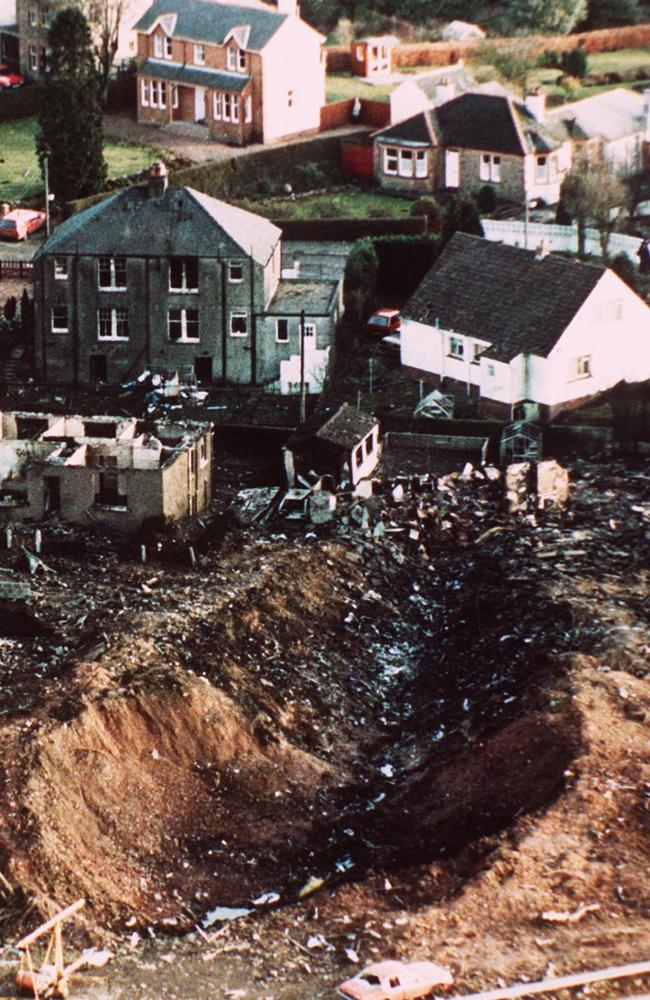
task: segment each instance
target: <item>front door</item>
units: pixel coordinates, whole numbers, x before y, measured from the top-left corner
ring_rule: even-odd
[[[44,485],[44,509],[46,513],[60,512],[60,479],[55,476],[45,476],[43,481]]]
[[[206,88],[202,87],[195,87],[195,122],[204,122],[206,114],[205,109],[205,100]]]
[[[445,184],[446,188],[459,188],[459,154],[458,150],[446,150],[445,155]]]

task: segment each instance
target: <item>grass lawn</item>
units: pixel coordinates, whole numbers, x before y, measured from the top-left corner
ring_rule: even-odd
[[[381,86],[374,86],[365,82],[362,78],[349,74],[328,74],[326,78],[326,100],[328,104],[357,97],[385,102],[389,102],[389,95],[395,88],[396,84]]]
[[[626,49],[610,52],[593,53],[588,56],[588,72],[598,73],[617,72],[623,72],[646,67],[650,67],[650,45],[636,49]]]
[[[254,202],[250,201],[241,202],[242,207],[270,218],[299,219],[352,217],[361,219],[379,217],[402,218],[408,216],[412,204],[411,200],[375,192],[370,192],[359,189],[350,188],[342,191],[331,193],[320,193],[307,197],[294,199],[273,197]]]
[[[35,152],[35,137],[37,126],[35,118],[28,118],[15,121],[0,123],[0,201],[26,201],[35,197],[42,191],[43,186]],[[107,142],[104,149],[105,156],[108,166],[108,174],[111,178],[130,174],[142,170],[161,156],[152,148]]]

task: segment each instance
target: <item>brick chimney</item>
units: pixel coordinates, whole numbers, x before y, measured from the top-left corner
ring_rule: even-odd
[[[148,194],[150,198],[163,198],[168,185],[168,170],[163,162],[158,161],[153,163],[150,169],[148,184]]]

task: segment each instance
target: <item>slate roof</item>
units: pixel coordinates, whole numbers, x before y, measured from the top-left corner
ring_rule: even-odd
[[[643,96],[624,88],[617,88],[564,105],[548,113],[549,121],[565,123],[572,135],[588,139],[600,137],[609,142],[645,131],[646,124],[645,103]]]
[[[367,435],[373,430],[377,423],[376,418],[359,410],[345,402],[320,428],[316,434],[316,438],[347,449],[352,449]]]
[[[163,79],[182,84],[189,84],[210,87],[224,91],[238,93],[244,90],[246,86],[250,81],[250,76],[224,71],[218,71],[175,62],[152,59],[147,59],[140,67],[138,72],[142,76],[157,79]]]
[[[469,75],[465,66],[461,62],[447,66],[437,67],[434,71],[415,75],[411,81],[406,81],[401,86],[415,85],[427,98],[433,100],[436,96],[436,90],[443,81],[453,86],[455,92],[454,96],[474,90],[477,86],[476,80]]]
[[[379,140],[409,143],[426,141],[430,145],[461,148],[522,156],[528,152],[545,152],[558,148],[566,134],[564,126],[560,121],[549,125],[538,122],[523,105],[513,100],[508,95],[484,93],[465,93],[432,109],[420,113],[405,121],[376,133],[374,137]]]
[[[605,272],[605,267],[551,255],[539,258],[535,251],[509,246],[461,233],[456,233],[402,310],[405,318],[433,327],[437,324],[444,329],[491,342],[482,355],[506,363],[522,353],[547,357]]]
[[[242,252],[262,265],[266,264],[281,236],[281,230],[266,219],[189,188],[168,188],[162,198],[149,198],[147,184],[126,189],[73,216],[58,226],[38,251],[36,258],[44,254],[87,254],[153,257],[184,256],[231,256]]]
[[[267,310],[266,315],[280,314],[279,315],[297,314],[304,310],[307,316],[329,316],[335,304],[340,282],[332,280],[304,280],[282,279],[279,283],[275,294]]]
[[[178,38],[217,44],[222,44],[231,30],[236,27],[249,26],[248,50],[261,51],[288,18],[268,5],[250,0],[246,3],[225,3],[218,0],[156,0],[153,4],[137,22],[134,27],[136,31],[147,32],[162,15],[176,14],[176,22],[173,34]]]

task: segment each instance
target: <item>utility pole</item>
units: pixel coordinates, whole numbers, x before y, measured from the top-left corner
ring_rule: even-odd
[[[300,314],[300,424],[304,423],[306,419],[306,395],[305,372],[305,312],[303,308]]]
[[[369,396],[372,396],[373,392],[373,360],[372,356],[369,360]]]
[[[525,249],[528,249],[529,245],[529,201],[527,192],[525,192],[524,221],[524,229]]]
[[[46,237],[49,237],[50,233],[50,207],[49,184],[49,162],[48,157],[45,157],[43,161],[43,171],[45,190],[45,202],[46,224]]]

